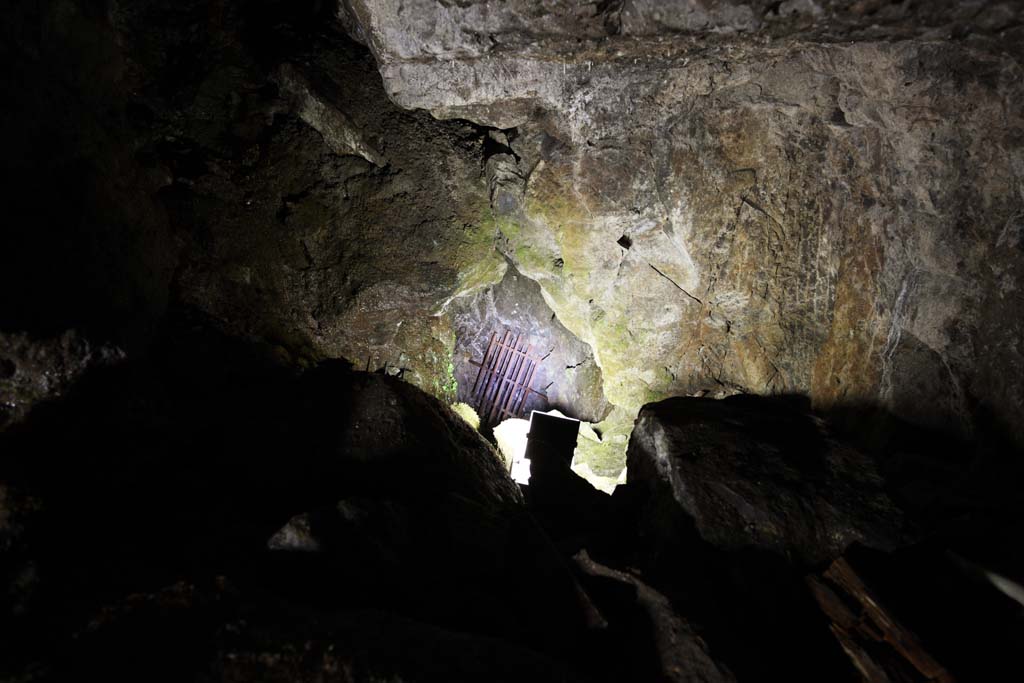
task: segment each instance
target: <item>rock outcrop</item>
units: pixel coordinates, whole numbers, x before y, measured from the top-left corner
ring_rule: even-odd
[[[1,632],[8,644],[0,672],[16,679],[55,681],[78,675],[109,680],[273,680],[304,675],[339,681],[468,679],[605,681],[666,667],[673,680],[731,680],[694,628],[661,595],[630,573],[589,565],[582,576],[534,519],[491,445],[443,403],[394,376],[352,371],[339,362],[327,362],[300,374],[267,365],[234,340],[218,338],[193,339],[152,366],[133,361],[93,371],[60,399],[37,408],[17,426],[0,434],[0,551],[3,555]],[[657,657],[648,652],[652,637],[660,643]]]
[[[112,344],[131,354],[176,327],[210,326],[256,344],[276,347],[280,358],[295,366],[342,357],[365,369],[387,368],[434,394],[455,399],[451,367],[454,338],[445,307],[454,298],[501,279],[505,264],[495,249],[482,156],[486,131],[465,122],[439,123],[425,113],[401,111],[386,98],[371,56],[337,31],[310,31],[311,8],[264,8],[229,2],[217,9],[149,1],[95,11],[79,2],[48,2],[23,7],[1,30],[12,79],[3,85],[4,176],[14,179],[3,191],[8,214],[0,256],[0,332],[27,335],[42,344],[71,330],[94,348]]]
[[[868,456],[836,439],[821,420],[798,408],[777,399],[738,396],[724,399],[676,398],[645,406],[640,413],[628,449],[628,482],[643,485],[656,498],[666,499],[652,504],[652,508],[669,509],[677,505],[692,521],[703,540],[727,552],[750,548],[776,553],[798,564],[811,565],[837,558],[853,543],[891,551],[910,540],[902,512],[887,495],[880,472]],[[673,539],[665,538],[655,542],[672,543]]]
[[[293,613],[290,627],[264,636],[286,651],[317,618],[296,615],[320,611],[325,616],[360,609],[386,610],[381,629],[399,638],[402,618],[425,621],[422,637],[447,628],[498,637],[488,648],[529,649],[558,637],[580,639],[584,626],[570,572],[523,510],[522,497],[491,445],[445,405],[404,381],[381,374],[355,372],[333,362],[298,375],[249,364],[233,343],[211,344],[225,354],[178,356],[171,366],[128,364],[100,371],[2,435],[3,467],[0,473],[0,551],[3,555],[1,630],[12,647],[0,661],[4,675],[39,658],[46,674],[60,681],[65,666],[138,679],[161,650],[156,633],[170,628],[176,648],[190,649],[181,666],[215,666],[201,654],[224,644],[214,632],[231,621],[214,606],[171,605],[145,617],[140,634],[116,604],[147,602],[130,594],[164,585],[171,576],[207,584],[224,575],[238,582],[238,590],[223,601],[247,605],[235,619],[283,611]],[[207,624],[186,639],[166,613],[182,606],[182,618]],[[336,633],[338,646],[360,652],[366,646]],[[486,658],[469,665],[483,675],[497,664]],[[80,630],[89,643],[81,649],[67,638]],[[43,644],[65,653],[58,657],[35,649]],[[109,648],[137,654],[111,657]]]
[[[427,114],[403,112],[386,100],[370,61],[340,37],[323,36],[321,44],[280,44],[268,55],[262,42],[240,43],[246,57],[279,62],[269,74],[252,64],[244,74],[209,73],[200,84],[202,95],[179,114],[184,130],[175,133],[176,156],[192,163],[176,165],[174,178],[164,192],[173,225],[187,226],[189,247],[178,277],[180,303],[232,335],[278,344],[293,361],[343,357],[364,370],[385,367],[438,396],[455,400],[452,372],[453,331],[446,312],[449,301],[500,279],[506,265],[494,248],[494,224],[488,221],[487,187],[480,163],[485,135],[478,129],[461,122],[437,124]],[[213,130],[196,107],[223,106]],[[217,146],[213,139],[228,136],[232,146]]]
[[[83,335],[72,329],[54,337],[37,337],[24,333],[0,333],[0,430],[20,421],[37,405],[45,401],[57,399],[90,369],[113,365],[125,358],[124,350],[107,344],[95,349]]]

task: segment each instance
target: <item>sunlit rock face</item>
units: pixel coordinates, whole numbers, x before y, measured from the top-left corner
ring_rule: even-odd
[[[707,389],[808,393],[817,407],[876,403],[917,421],[969,433],[979,414],[993,414],[1009,425],[1024,417],[1019,283],[1024,121],[1019,6],[1008,3],[938,4],[793,2],[779,3],[607,3],[597,7],[558,2],[538,10],[533,3],[350,2],[341,14],[374,52],[390,98],[401,105],[508,130],[511,154],[487,167],[502,248],[520,272],[537,281],[560,322],[592,346],[610,402],[634,411],[649,400]]]

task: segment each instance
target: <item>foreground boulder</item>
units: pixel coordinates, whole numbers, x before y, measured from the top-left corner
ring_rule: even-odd
[[[66,664],[77,676],[118,681],[149,680],[169,683],[192,680],[227,683],[255,682],[314,681],[325,683],[368,683],[382,680],[410,683],[417,681],[581,681],[563,665],[516,644],[496,638],[457,632],[375,609],[300,612],[265,595],[253,595],[223,577],[195,583],[178,582],[151,592],[130,595],[103,609],[76,637]]]
[[[788,401],[737,395],[723,400],[696,398],[674,398],[645,406],[638,417],[628,451],[629,482],[646,483],[661,504],[685,512],[703,540],[725,551],[751,548],[773,552],[797,563],[817,563],[837,557],[854,542],[881,549],[897,547],[906,535],[903,515],[883,489],[883,481],[873,461],[863,453],[834,439],[822,421]]]
[[[341,363],[323,364],[302,374],[249,362],[235,345],[209,341],[207,354],[167,353],[168,360],[130,363],[89,374],[59,401],[39,408],[0,441],[0,579],[17,604],[0,614],[0,631],[12,646],[0,659],[0,679],[33,670],[47,674],[42,680],[66,680],[73,672],[107,680],[182,680],[214,664],[234,618],[187,607],[180,619],[198,619],[206,630],[178,629],[179,618],[162,610],[148,631],[109,610],[172,583],[203,584],[223,575],[232,581],[247,622],[275,624],[252,654],[253,666],[300,654],[306,642],[322,642],[357,659],[371,657],[369,641],[352,636],[359,623],[373,622],[388,642],[451,642],[450,657],[456,657],[462,640],[489,652],[539,651],[538,660],[580,644],[591,615],[569,569],[526,513],[520,492],[491,446],[447,406],[406,382],[382,374],[354,372]],[[464,661],[466,675],[493,678],[504,656],[485,654]],[[324,632],[320,624],[352,611],[373,611],[379,618],[352,617],[349,627]],[[219,681],[248,677],[242,655],[226,662]],[[188,675],[158,674],[172,651]],[[81,640],[97,620],[105,624],[102,638]],[[270,664],[260,680],[280,680],[287,675]]]

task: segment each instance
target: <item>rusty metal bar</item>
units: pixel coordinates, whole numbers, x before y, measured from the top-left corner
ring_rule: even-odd
[[[513,350],[514,358],[506,367],[500,382],[488,419],[493,421],[496,416],[500,418],[507,408],[508,402],[515,390],[515,383],[520,367],[526,358],[520,343],[521,337],[517,337],[515,346]]]
[[[547,395],[530,387],[540,360],[533,357],[533,346],[522,334],[506,329],[502,335],[493,332],[481,363],[472,362],[479,370],[470,395],[478,413],[486,424],[492,425],[508,417],[518,417],[530,393],[542,396]]]
[[[538,364],[534,362],[531,367],[529,376],[523,386],[528,389],[533,379]],[[515,409],[516,413],[521,412],[528,392],[524,391],[521,397],[519,405]]]
[[[488,421],[493,418],[490,414],[493,403],[497,397],[497,393],[500,388],[500,381],[504,374],[507,365],[511,358],[513,351],[512,344],[516,338],[507,330],[502,340],[497,361],[489,378],[481,403],[480,411]]]
[[[530,345],[524,349],[522,357],[523,361],[517,369],[514,378],[512,378],[511,389],[503,407],[504,413],[510,417],[519,414],[514,408],[516,404],[519,396],[523,393],[524,387],[522,383],[525,376],[530,372],[530,368],[534,366],[535,362],[531,356],[533,347]]]
[[[479,384],[481,377],[485,376],[484,369],[491,355],[497,336],[496,332],[492,332],[489,344],[483,358],[481,365],[481,372],[478,373],[472,389],[470,395],[475,397],[476,395],[477,385]]]
[[[508,332],[506,331],[505,335],[493,350],[489,362],[485,363],[481,370],[484,380],[479,389],[478,399],[481,404],[486,401],[493,381],[493,376],[505,353],[505,343],[508,338]]]

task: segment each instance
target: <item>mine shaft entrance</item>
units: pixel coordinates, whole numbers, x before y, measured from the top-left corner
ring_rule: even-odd
[[[471,392],[471,402],[480,417],[482,426],[491,427],[509,418],[521,417],[529,395],[534,394],[546,399],[546,395],[531,388],[540,360],[533,353],[533,346],[520,334],[506,330],[499,338],[498,332],[493,332],[483,358],[480,362],[471,361],[479,370]]]

